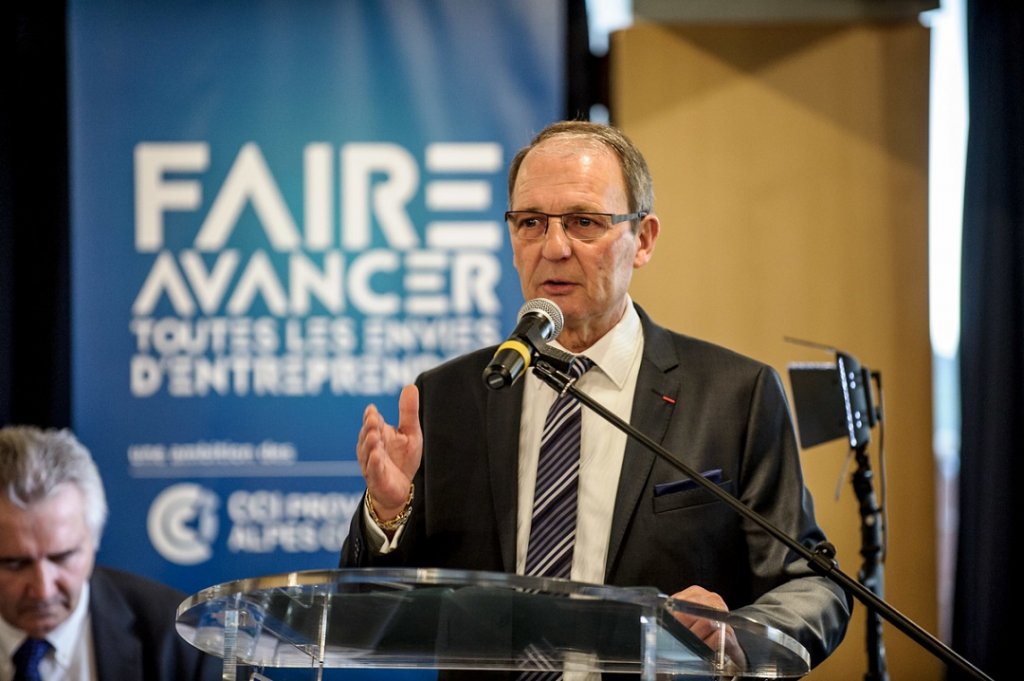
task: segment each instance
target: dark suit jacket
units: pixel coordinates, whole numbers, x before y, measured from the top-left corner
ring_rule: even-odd
[[[622,586],[654,586],[668,595],[695,583],[722,595],[729,607],[787,632],[806,647],[815,665],[837,646],[844,635],[851,605],[842,590],[815,574],[782,545],[699,487],[655,495],[655,486],[679,481],[684,476],[632,439],[627,444],[614,508],[605,583]],[[776,372],[770,367],[717,346],[664,330],[640,310],[645,342],[630,423],[699,472],[721,469],[721,487],[810,548],[825,538],[814,520],[811,499],[803,484],[796,443],[783,388]],[[381,556],[368,549],[362,514],[356,513],[340,560],[343,567],[395,565],[456,568],[512,572],[515,568],[519,421],[523,393],[522,381],[506,391],[490,391],[480,378],[495,349],[489,348],[455,359],[419,377],[424,447],[412,514],[397,551]]]
[[[213,681],[221,678],[221,660],[203,654],[179,636],[175,627],[176,610],[185,595],[163,584],[132,574],[97,566],[90,580],[90,613],[99,681]]]

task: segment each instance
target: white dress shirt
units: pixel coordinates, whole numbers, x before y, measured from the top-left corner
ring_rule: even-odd
[[[583,405],[581,423],[581,456],[576,538],[570,579],[578,582],[603,583],[614,507],[627,438],[626,434]],[[626,313],[616,326],[596,343],[582,353],[596,364],[576,384],[578,388],[624,421],[629,422],[643,351],[643,337],[640,317],[629,300]],[[531,373],[526,378],[520,429],[516,572],[523,575],[531,525],[533,499],[541,438],[546,415],[556,396],[555,391]],[[562,681],[598,681],[601,674],[566,670]]]
[[[584,405],[582,409],[580,474],[576,537],[571,575],[573,581],[603,584],[614,505],[627,436]],[[629,421],[643,349],[643,337],[639,315],[629,300],[626,313],[616,326],[582,354],[596,363],[576,384],[578,388],[624,421]],[[523,575],[531,525],[533,500],[541,437],[547,413],[556,396],[555,391],[531,373],[526,376],[520,430],[518,482],[517,549],[516,573]]]

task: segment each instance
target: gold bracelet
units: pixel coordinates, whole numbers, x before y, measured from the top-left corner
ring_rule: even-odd
[[[386,521],[382,521],[378,516],[374,508],[372,497],[368,489],[365,496],[365,505],[370,517],[380,528],[386,532],[395,532],[405,524],[411,513],[412,502],[414,497],[415,485],[411,484],[409,495],[406,501],[403,509],[396,517]]]

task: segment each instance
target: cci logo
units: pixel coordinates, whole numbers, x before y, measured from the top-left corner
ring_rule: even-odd
[[[155,499],[150,508],[147,521],[148,534],[154,547],[165,559],[180,565],[196,565],[209,559],[212,555],[212,544],[218,534],[218,521],[217,510],[220,500],[214,492],[195,484],[185,483],[168,487]]]

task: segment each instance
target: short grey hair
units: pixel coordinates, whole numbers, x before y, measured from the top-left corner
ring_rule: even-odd
[[[578,139],[584,142],[601,144],[610,150],[618,157],[626,186],[630,212],[653,213],[654,195],[652,177],[646,161],[639,149],[623,132],[614,126],[586,121],[562,121],[548,125],[535,136],[527,146],[520,149],[510,164],[508,176],[508,196],[511,200],[520,167],[526,155],[541,143],[554,138]]]
[[[0,494],[16,507],[25,508],[51,497],[64,484],[75,484],[83,494],[85,520],[97,548],[108,513],[108,508],[101,478],[91,454],[69,430],[43,429],[32,426],[9,426],[0,429]]]

